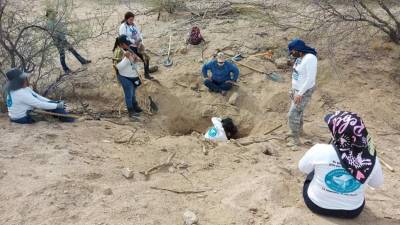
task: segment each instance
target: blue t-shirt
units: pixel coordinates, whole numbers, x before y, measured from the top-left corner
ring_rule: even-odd
[[[202,73],[204,77],[207,77],[207,73],[209,69],[210,70],[212,74],[212,80],[220,83],[231,80],[236,82],[239,76],[239,71],[238,67],[234,64],[225,60],[224,65],[220,66],[218,64],[217,60],[213,60],[205,64],[204,64],[202,69]],[[231,73],[232,74],[234,75],[232,77]]]

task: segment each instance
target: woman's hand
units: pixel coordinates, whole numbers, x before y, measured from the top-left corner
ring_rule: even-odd
[[[125,57],[130,58],[132,55],[132,53],[128,51],[125,51],[124,54]]]

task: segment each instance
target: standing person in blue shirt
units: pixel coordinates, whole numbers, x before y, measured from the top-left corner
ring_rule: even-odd
[[[221,93],[222,95],[226,95],[227,91],[229,91],[236,82],[239,76],[239,71],[238,67],[234,64],[225,60],[224,54],[223,52],[219,52],[214,60],[211,61],[204,65],[203,64],[202,71],[203,77],[205,78],[204,85],[208,87],[211,92]],[[208,74],[209,69],[211,72],[211,74]]]

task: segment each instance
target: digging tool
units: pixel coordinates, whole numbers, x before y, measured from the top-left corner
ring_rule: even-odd
[[[163,62],[165,63],[163,63],[165,67],[169,67],[173,65],[173,62],[171,58],[170,57],[171,48],[172,36],[170,36],[169,43],[168,54],[167,59]]]
[[[267,78],[273,81],[278,82],[282,82],[284,81],[282,77],[278,74],[276,72],[272,72],[268,73],[253,67],[243,63],[236,61],[233,58],[232,60],[236,63],[241,66],[245,67],[259,73],[264,74],[268,77]],[[235,55],[234,57],[236,57]]]
[[[148,96],[150,103],[150,112],[155,113],[159,112],[157,111],[159,110],[157,105],[153,100],[151,96]]]
[[[36,109],[31,112],[36,113],[38,113],[39,114],[55,116],[60,117],[71,118],[76,119],[80,119],[81,117],[76,115],[70,114],[63,114],[51,112],[46,111],[38,109]]]
[[[251,55],[250,54],[249,59],[250,57],[263,56],[269,59],[272,59],[273,52],[270,50],[265,52],[264,52]]]

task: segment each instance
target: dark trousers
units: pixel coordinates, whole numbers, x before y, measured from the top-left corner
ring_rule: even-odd
[[[362,211],[364,207],[365,203],[365,200],[363,203],[360,207],[354,210],[339,210],[325,209],[320,207],[314,203],[313,203],[309,197],[307,192],[310,184],[314,176],[314,172],[311,172],[307,177],[304,183],[303,190],[303,196],[306,206],[313,212],[320,215],[334,217],[347,219],[351,219],[357,217]]]
[[[81,64],[85,64],[87,60],[82,57],[67,41],[56,40],[56,46],[59,52],[60,58],[60,62],[62,66],[62,67],[65,72],[70,70],[66,64],[65,56],[66,50],[70,51],[76,58]]]
[[[32,124],[38,121],[34,119],[28,114],[28,115],[22,118],[14,120],[12,119],[10,119],[12,123],[13,122],[21,124]],[[72,118],[59,117],[55,116],[54,117],[59,119],[62,122],[73,122],[76,120]],[[47,111],[56,113],[61,114],[69,114],[63,109],[55,109],[53,110],[45,110]]]
[[[147,56],[146,58],[145,55],[141,53],[139,53],[139,51],[137,47],[130,46],[129,48],[143,61],[144,65],[144,73],[145,75],[150,73],[149,66],[150,68],[149,64],[149,60]]]
[[[128,110],[133,109],[134,105],[136,105],[137,104],[136,99],[136,95],[135,93],[136,89],[134,83],[134,78],[125,77],[118,74],[117,77],[123,89],[125,98],[125,102]]]
[[[231,89],[232,88],[232,84],[224,82],[218,82],[207,79],[204,81],[204,85],[208,87],[210,91],[215,92],[227,91]]]

